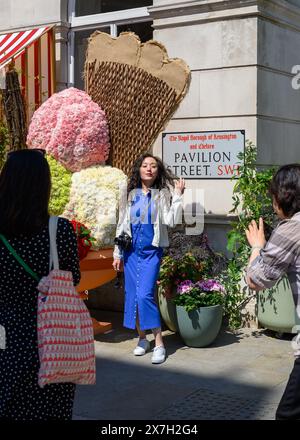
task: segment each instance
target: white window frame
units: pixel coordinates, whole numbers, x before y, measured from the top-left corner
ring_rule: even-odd
[[[100,23],[103,25],[108,25],[112,23],[123,22],[132,22],[133,20],[136,22],[140,20],[145,22],[145,18],[149,17],[148,7],[142,7],[140,8],[136,8],[125,10],[96,14],[84,16],[80,16],[76,17],[74,11],[71,16],[71,21],[70,23],[72,28],[86,27],[92,27],[96,26]]]
[[[143,22],[150,21],[150,15],[147,6],[143,7],[111,12],[75,17],[75,6],[76,0],[69,0],[68,5],[68,13],[70,26],[68,42],[68,87],[73,87],[74,85],[75,74],[74,65],[75,43],[75,32],[78,31],[96,28],[100,29],[104,27],[110,27],[110,34],[113,38],[117,36],[117,26],[122,24]]]

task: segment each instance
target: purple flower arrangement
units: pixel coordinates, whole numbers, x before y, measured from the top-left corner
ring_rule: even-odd
[[[191,311],[201,307],[220,305],[224,304],[225,298],[225,290],[223,285],[218,281],[214,279],[208,279],[195,282],[190,280],[186,280],[180,283],[177,287],[177,295],[173,298],[174,304],[185,307],[187,311]]]
[[[194,284],[200,289],[205,292],[211,292],[213,291],[225,293],[225,291],[224,286],[214,279],[206,279],[208,280],[199,281]]]

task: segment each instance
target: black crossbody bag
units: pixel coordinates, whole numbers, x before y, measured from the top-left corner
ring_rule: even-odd
[[[114,243],[119,246],[122,251],[130,251],[132,248],[132,237],[130,237],[130,235],[123,231],[119,236],[114,239]],[[143,222],[146,214],[151,203],[151,197],[146,207],[143,212],[141,217],[141,221]]]

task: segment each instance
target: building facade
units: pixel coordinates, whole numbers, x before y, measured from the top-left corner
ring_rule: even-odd
[[[300,64],[300,0],[196,0],[192,1],[172,0],[48,0],[7,1],[0,0],[0,34],[40,26],[55,25],[56,57],[56,91],[72,86],[83,88],[82,72],[87,39],[97,28],[116,37],[123,31],[134,31],[144,41],[154,38],[166,47],[170,58],[183,58],[191,69],[191,84],[187,95],[165,128],[164,132],[189,132],[231,130],[245,130],[245,137],[258,146],[258,166],[267,166],[299,161],[300,115],[300,91],[292,86],[294,77]],[[187,188],[204,188],[205,223],[210,240],[216,249],[226,251],[226,232],[229,227],[233,182],[229,180],[205,179],[188,179]],[[162,156],[162,136],[160,134],[152,147],[155,154]]]

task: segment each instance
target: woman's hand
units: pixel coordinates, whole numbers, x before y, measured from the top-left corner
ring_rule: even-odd
[[[120,271],[121,267],[121,260],[119,259],[114,259],[113,261],[113,265],[112,263],[114,270],[119,271]]]
[[[181,179],[175,181],[175,193],[179,194],[177,195],[182,195],[184,192],[185,186],[185,182],[183,178],[179,178]]]
[[[246,230],[246,236],[249,243],[251,247],[259,247],[263,248],[265,246],[266,242],[264,231],[263,219],[261,217],[259,220],[259,224],[258,227],[256,223],[253,219]]]

